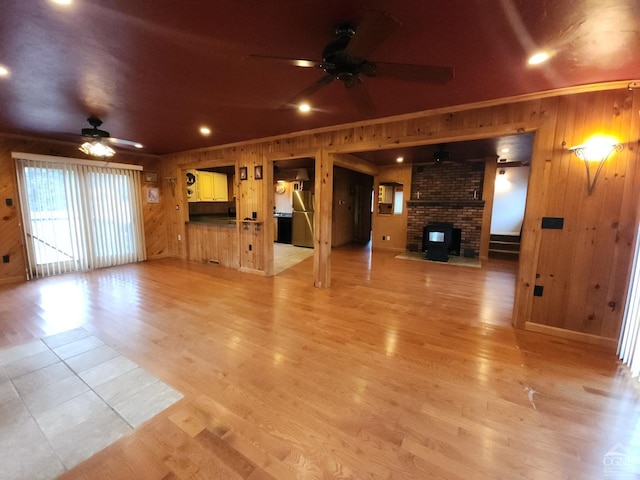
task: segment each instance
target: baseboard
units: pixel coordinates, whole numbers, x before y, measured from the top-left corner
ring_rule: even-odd
[[[181,258],[180,256],[167,253],[163,253],[163,254],[152,255],[148,255],[146,259],[147,260],[153,260],[167,258]]]
[[[266,276],[266,272],[261,270],[254,269],[245,267],[241,267],[238,269],[240,272],[253,274],[262,276]]]
[[[28,281],[26,279],[26,278],[19,276],[15,276],[17,277],[9,277],[2,279],[0,279],[0,284],[20,283]]]
[[[571,340],[608,347],[614,350],[617,349],[618,342],[616,339],[608,338],[590,334],[563,329],[556,327],[530,322],[525,322],[525,330],[535,332],[542,333]]]

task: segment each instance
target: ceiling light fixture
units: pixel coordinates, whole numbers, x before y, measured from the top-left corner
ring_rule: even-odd
[[[509,152],[509,148],[505,148],[507,147],[503,148],[502,147],[501,153],[507,153]]]
[[[495,182],[495,193],[505,193],[511,189],[511,183],[509,180],[505,169],[500,169],[496,177]]]
[[[597,135],[590,138],[581,145],[574,146],[569,148],[577,157],[584,161],[587,174],[587,179],[588,195],[591,195],[594,189],[595,183],[602,169],[607,158],[615,151],[621,151],[623,147],[615,138],[601,135]],[[595,166],[595,173],[591,174],[591,165]]]
[[[298,108],[300,112],[305,113],[306,113],[310,112],[311,108],[309,104],[307,103],[301,103]]]
[[[51,0],[52,2],[53,3],[66,6],[71,5],[73,2],[73,0]]]
[[[6,67],[2,65],[0,65],[0,77],[7,77],[9,74],[9,69]]]
[[[308,172],[306,168],[301,168],[297,170],[295,179],[299,181],[307,181],[309,180],[309,176]]]
[[[210,128],[205,126],[201,126],[199,129],[199,131],[203,136],[207,136],[211,134],[211,130]]]
[[[402,163],[404,160],[405,159],[401,156],[400,156],[396,158],[396,162],[398,163]]]
[[[86,154],[94,157],[105,158],[112,157],[116,153],[114,149],[104,144],[101,140],[97,139],[96,140],[88,141],[82,144],[79,148],[79,150]]]
[[[546,61],[550,58],[550,54],[547,52],[538,52],[534,54],[528,59],[528,64],[533,65],[538,65],[545,62]]]

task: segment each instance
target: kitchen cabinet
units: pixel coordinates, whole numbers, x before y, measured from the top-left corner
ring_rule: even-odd
[[[195,175],[196,179],[194,184],[196,201],[202,202],[213,201],[228,201],[228,192],[227,175],[222,173],[195,170]]]
[[[227,175],[222,173],[212,172],[213,194],[213,201],[228,201],[228,188]]]
[[[213,181],[212,172],[196,171],[196,193],[197,201],[213,201],[214,196],[213,189]]]
[[[391,185],[379,185],[379,195],[378,199],[379,203],[389,204],[393,203],[394,187]]]

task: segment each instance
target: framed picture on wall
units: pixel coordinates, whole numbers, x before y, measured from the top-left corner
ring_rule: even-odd
[[[147,203],[159,203],[159,189],[156,187],[148,187],[146,191],[146,199]]]
[[[240,167],[239,172],[240,180],[247,180],[247,175],[248,175],[247,171],[247,167]]]
[[[149,183],[157,183],[158,181],[158,173],[156,172],[144,172],[144,182]]]
[[[263,177],[263,173],[262,166],[260,165],[254,167],[254,178],[257,180],[261,180]]]

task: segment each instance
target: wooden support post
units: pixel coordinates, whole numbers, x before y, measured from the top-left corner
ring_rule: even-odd
[[[333,184],[333,157],[324,149],[320,149],[317,153],[315,159],[315,193],[314,208],[315,212],[314,219],[314,286],[321,288],[329,288],[331,283],[331,269],[330,260],[331,250],[332,228]]]
[[[483,192],[482,199],[484,202],[479,253],[480,261],[487,261],[488,255],[490,240],[492,213],[495,188],[496,170],[497,164],[495,157],[485,158],[485,164],[483,188]]]
[[[274,236],[273,214],[274,210],[274,196],[273,161],[263,157],[262,168],[263,181],[262,190],[262,205],[266,205],[266,211],[261,212],[261,217],[264,218],[264,226],[262,234],[264,235],[263,247],[264,271],[266,276],[274,276],[274,244],[273,240]]]

